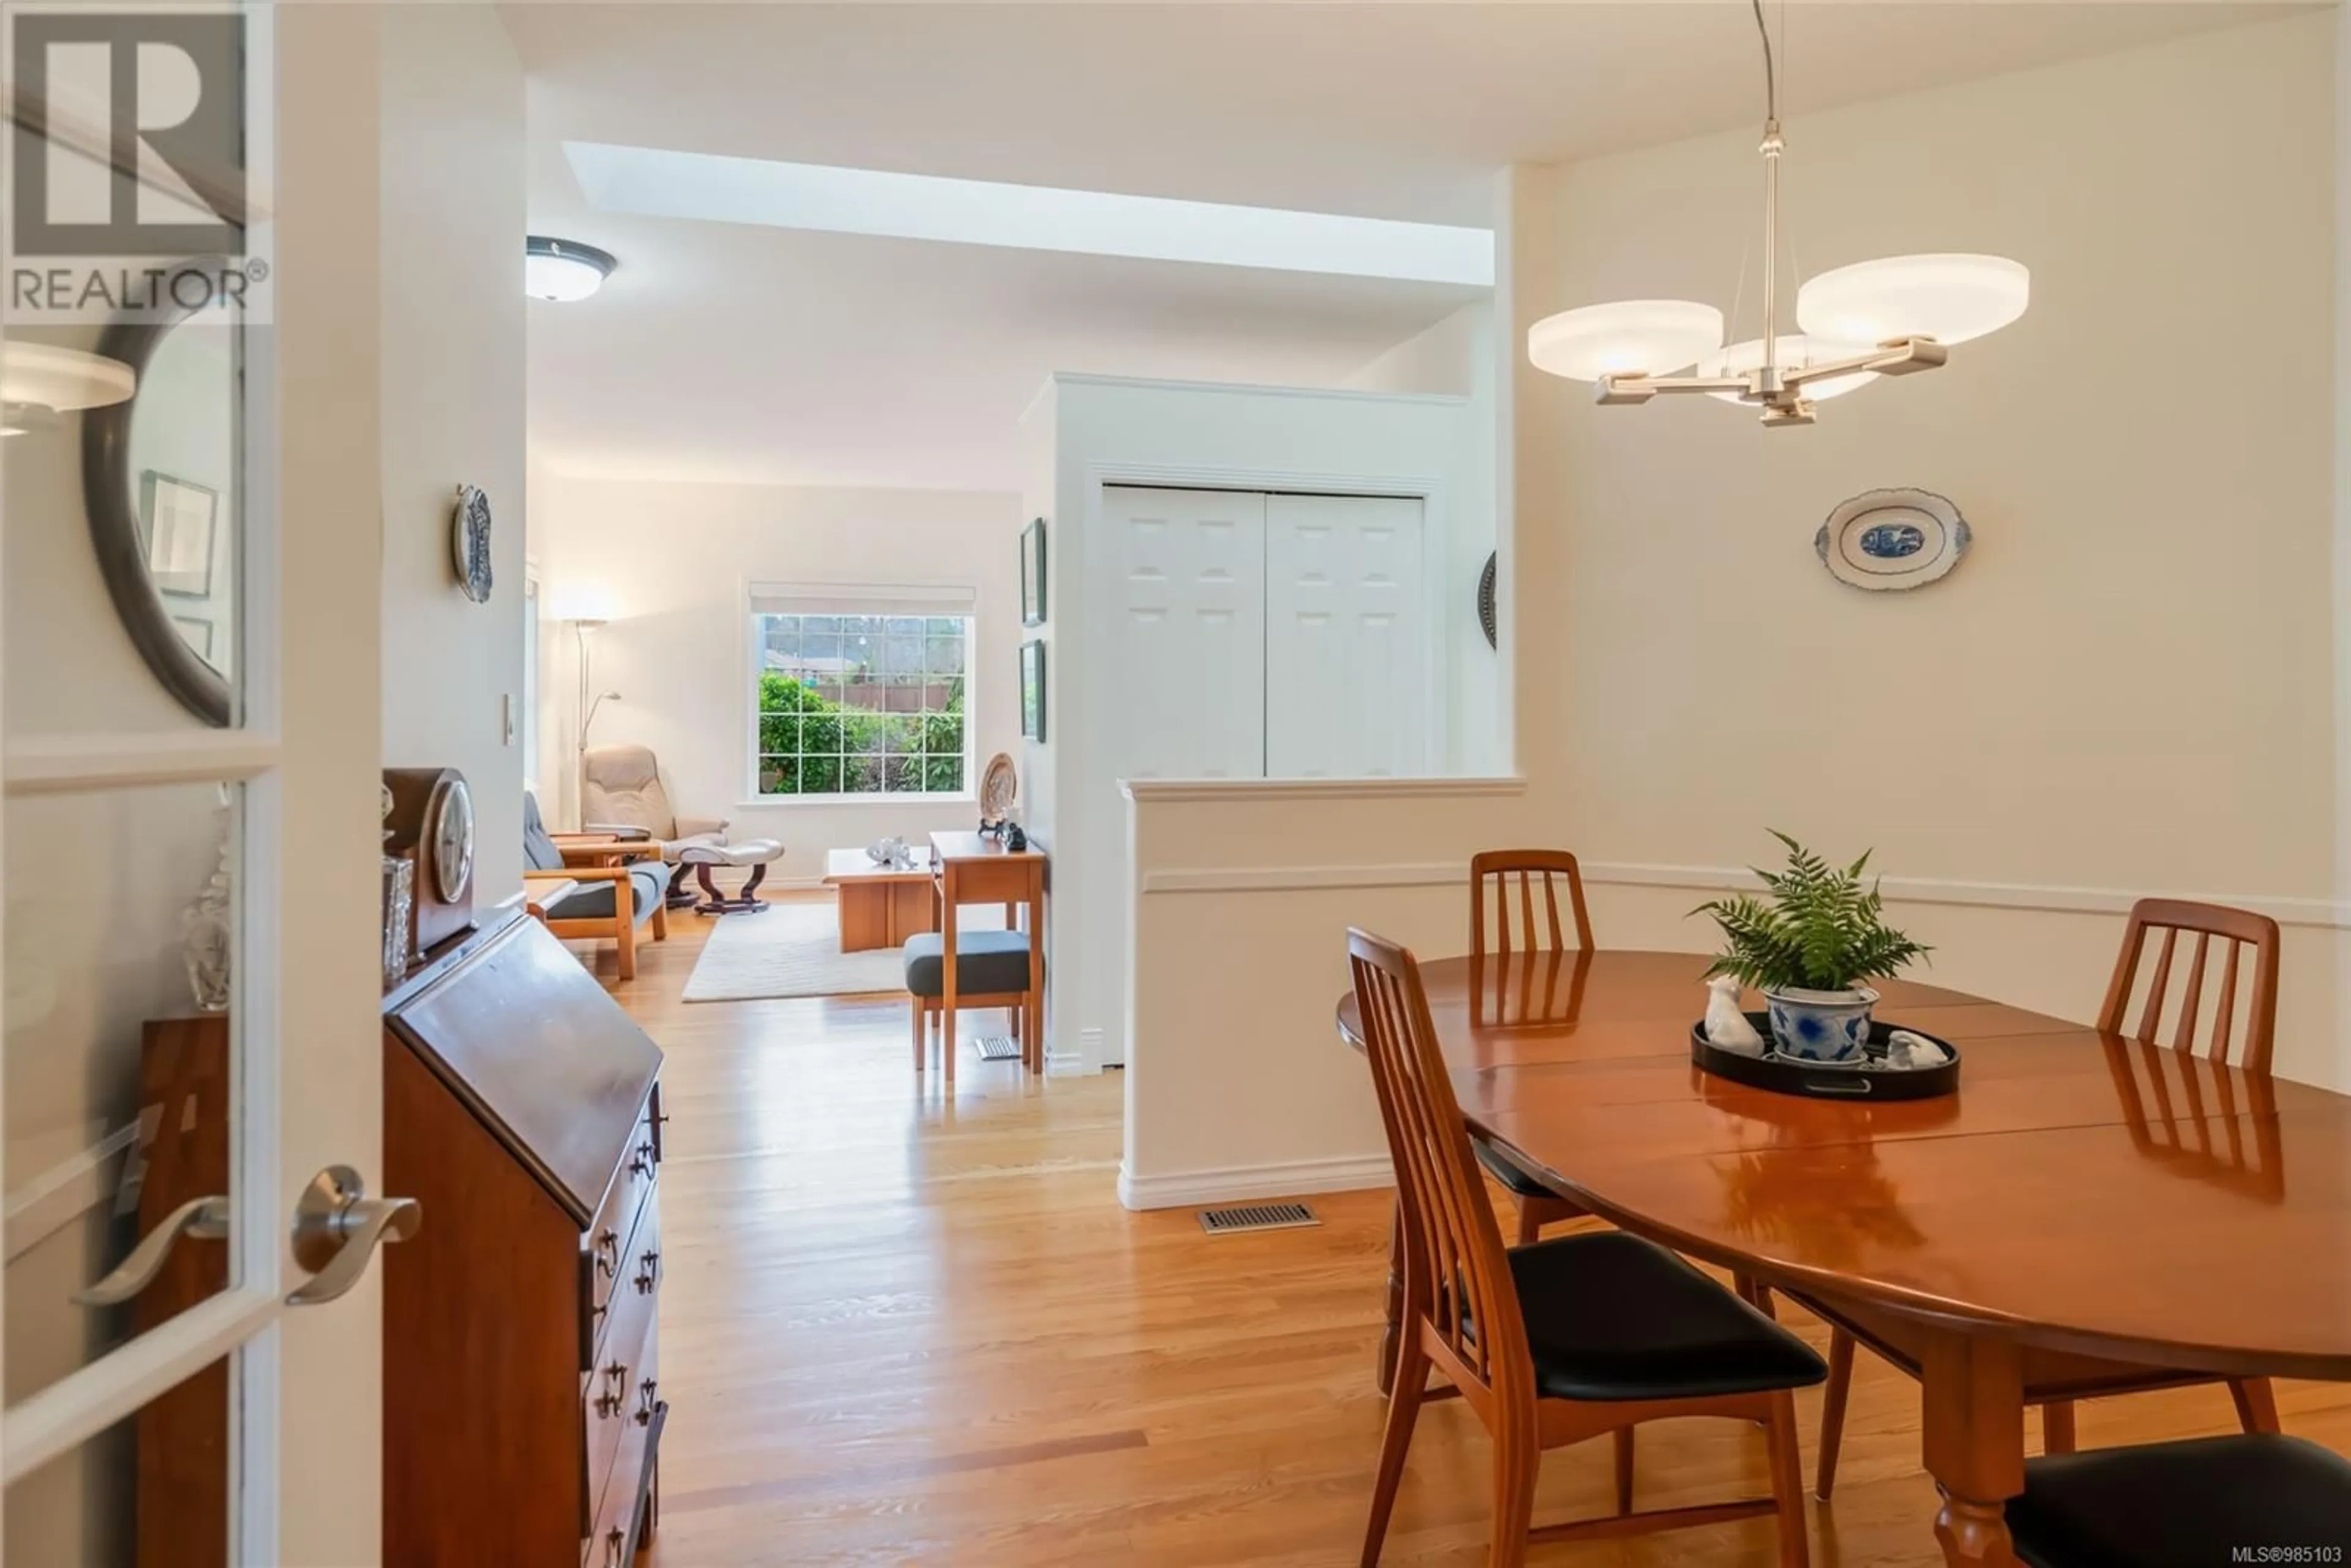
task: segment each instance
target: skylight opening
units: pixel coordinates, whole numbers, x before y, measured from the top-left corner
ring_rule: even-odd
[[[566,141],[564,149],[588,202],[601,212],[1018,248],[1489,287],[1495,278],[1494,235],[1489,229],[796,163],[593,142]]]

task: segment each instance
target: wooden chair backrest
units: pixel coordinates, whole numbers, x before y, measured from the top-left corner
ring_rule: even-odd
[[[2253,962],[2241,1066],[2247,1073],[2270,1073],[2275,1025],[2280,934],[2276,922],[2265,916],[2225,906],[2167,899],[2142,899],[2134,905],[2097,1026],[2101,1030],[2122,1034],[2147,941],[2159,930],[2162,941],[2132,1039],[2158,1045],[2180,932],[2197,936],[2174,1021],[2170,1048],[2192,1054],[2196,1049],[2210,951],[2216,937],[2226,949],[2206,1052],[2214,1061],[2228,1062],[2236,1014],[2241,955],[2252,947]]]
[[[1531,1391],[1532,1365],[1520,1310],[1499,1230],[1446,1070],[1416,960],[1406,949],[1376,936],[1351,928],[1349,950],[1361,1024],[1397,1177],[1405,1270],[1404,1333],[1419,1333],[1424,1322],[1460,1365],[1447,1373],[1470,1379],[1464,1391],[1481,1403],[1497,1389]]]
[[[1578,863],[1572,852],[1543,850],[1509,850],[1480,852],[1471,862],[1472,905],[1472,956],[1482,956],[1490,952],[1562,950],[1569,947],[1559,905],[1558,883],[1565,882],[1573,919],[1575,949],[1589,950],[1594,946]],[[1536,883],[1540,883],[1545,923],[1537,925]],[[1493,905],[1495,945],[1489,948],[1489,902]]]

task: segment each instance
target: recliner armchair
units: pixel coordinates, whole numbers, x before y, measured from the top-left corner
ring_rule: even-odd
[[[660,773],[655,753],[643,745],[619,744],[590,748],[581,758],[582,831],[646,839],[658,847],[663,861],[673,868],[665,900],[673,907],[690,905],[696,900],[684,886],[690,868],[681,861],[682,852],[695,845],[724,845],[728,821],[722,818],[680,817],[675,812]]]

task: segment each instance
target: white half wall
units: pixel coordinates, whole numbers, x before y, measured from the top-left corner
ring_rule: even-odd
[[[976,591],[975,670],[967,695],[977,768],[999,750],[1019,757],[1018,695],[1019,497],[1001,492],[837,489],[578,478],[548,473],[532,508],[530,549],[542,575],[544,604],[558,610],[568,589],[589,583],[611,594],[618,615],[592,637],[594,686],[622,694],[597,712],[591,743],[641,742],[654,750],[679,812],[731,819],[730,836],[778,838],[787,848],[769,882],[814,885],[829,849],[977,825],[973,796],[795,802],[754,800],[747,594],[750,584],[955,585]],[[541,627],[540,726],[544,778],[562,794],[542,801],[551,820],[576,821],[577,643],[570,626],[551,621]]]
[[[1380,1153],[1360,1061],[1332,1042],[1328,1010],[1344,984],[1337,927],[1366,923],[1434,955],[1467,946],[1458,882],[1471,850],[1514,841],[1570,846],[1585,861],[1603,944],[1708,949],[1713,933],[1682,913],[1771,849],[1771,825],[1848,854],[1875,844],[1896,918],[1938,947],[1930,978],[2079,1019],[2095,1009],[2131,897],[2162,892],[2267,907],[2288,917],[2276,1069],[2287,1077],[2351,1087],[2336,1023],[2349,916],[2337,873],[2336,488],[2335,13],[2326,11],[1937,91],[1789,119],[1789,217],[1808,271],[1893,252],[1975,248],[2011,255],[2034,269],[2032,311],[1932,374],[1874,386],[1824,406],[1817,427],[1776,432],[1707,399],[1604,410],[1586,389],[1515,366],[1514,527],[1504,547],[1504,647],[1514,664],[1520,797],[1481,802],[1135,802],[1137,1002],[1125,1190],[1132,1202],[1202,1201],[1228,1172],[1244,1191],[1304,1190]],[[1514,176],[1509,229],[1512,330],[1570,305],[1636,295],[1718,299],[1755,209],[1753,134],[1744,131]],[[1947,580],[1912,594],[1862,595],[1826,576],[1811,541],[1829,508],[1864,488],[1916,484],[1949,495],[1975,524],[1975,550]],[[2192,385],[2153,372],[2168,322],[2250,351],[2195,354]],[[2179,105],[2193,102],[2197,134],[2177,136]]]

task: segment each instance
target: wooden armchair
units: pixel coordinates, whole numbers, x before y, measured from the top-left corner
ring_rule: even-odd
[[[549,834],[544,828],[534,796],[525,792],[525,895],[529,911],[557,937],[568,939],[611,939],[616,943],[619,977],[633,979],[639,926],[648,925],[653,941],[667,938],[667,914],[660,843],[617,839],[606,834]],[[543,900],[532,891],[535,883],[549,895]]]

